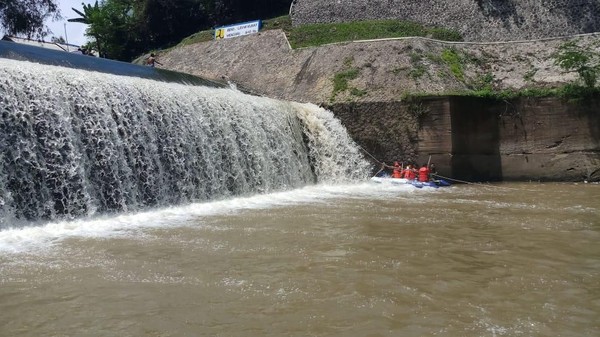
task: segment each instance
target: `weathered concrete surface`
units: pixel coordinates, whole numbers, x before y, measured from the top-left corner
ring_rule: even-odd
[[[364,20],[397,19],[417,22],[425,25],[451,28],[461,33],[467,41],[502,41],[564,36],[600,31],[600,2],[596,0],[520,0],[516,1],[500,0],[374,0],[367,1],[356,0],[295,0],[290,14],[294,25]]]
[[[394,101],[390,102],[342,103],[333,105],[328,107],[342,122],[353,139],[363,147],[371,155],[370,159],[376,164],[381,161],[388,163],[395,161],[400,161],[405,163],[422,164],[424,154],[431,155],[439,169],[446,171],[450,168],[449,156],[452,152],[452,130],[450,110],[450,101],[445,98],[423,98],[409,102]],[[429,160],[425,157],[425,161]]]
[[[399,100],[408,93],[446,94],[482,86],[485,78],[495,89],[554,86],[575,80],[575,74],[566,74],[554,64],[553,55],[561,44],[571,40],[600,52],[600,34],[554,40],[513,43],[475,44],[467,43],[449,43],[417,38],[335,44],[314,48],[291,50],[283,32],[278,29],[239,38],[206,42],[180,47],[160,55],[160,61],[169,69],[192,74],[211,79],[227,79],[241,86],[270,97],[304,102],[325,103],[356,101],[377,102]],[[349,89],[334,94],[333,77],[350,70],[356,70],[357,78],[347,80]],[[449,52],[454,53],[461,57],[458,77],[450,64],[442,60],[442,55]]]
[[[500,106],[495,109],[501,110],[499,124],[500,152],[502,159],[502,178],[509,180],[526,179],[533,176],[551,180],[577,180],[584,179],[598,181],[600,177],[600,98],[578,102],[567,102],[563,100],[545,98],[543,99],[523,99],[516,102],[513,107]]]
[[[347,128],[350,135],[367,151],[376,168],[378,161],[392,162],[396,160],[421,165],[431,158],[441,175],[471,181],[505,180],[576,181],[599,181],[600,175],[600,98],[584,102],[569,102],[554,98],[534,99],[519,99],[512,101],[499,101],[467,97],[429,97],[406,102],[357,103],[339,104],[330,107]]]
[[[431,155],[441,173],[457,178],[484,180],[598,180],[599,155],[598,142],[600,100],[589,101],[586,106],[574,105],[557,100],[525,100],[508,103],[455,98],[434,98],[406,101],[405,94],[424,93],[441,95],[475,87],[485,75],[496,89],[554,86],[576,80],[574,74],[564,74],[555,65],[551,56],[562,43],[571,40],[600,52],[599,36],[593,35],[564,39],[504,44],[451,44],[424,39],[409,39],[346,43],[295,50],[290,49],[282,31],[274,30],[240,38],[200,43],[175,49],[160,55],[160,60],[167,68],[213,79],[226,79],[252,92],[274,98],[328,105],[342,121],[354,139],[379,160],[390,161],[400,159],[422,163]],[[463,57],[462,80],[456,77],[448,64],[441,61],[441,54],[449,50]],[[334,93],[333,77],[349,70],[356,70],[356,78],[348,80],[348,90]]]

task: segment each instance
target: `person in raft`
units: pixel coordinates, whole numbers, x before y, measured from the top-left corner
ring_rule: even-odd
[[[403,178],[407,179],[408,180],[413,180],[416,178],[416,174],[417,172],[413,167],[413,166],[409,164],[403,172]]]
[[[436,167],[434,163],[429,164],[430,176],[438,175],[437,174],[437,172]]]
[[[418,181],[421,182],[428,182],[430,179],[430,170],[427,164],[423,164],[421,168],[419,169],[418,174]]]
[[[395,160],[392,170],[392,178],[402,178],[402,168],[400,164],[396,161]]]

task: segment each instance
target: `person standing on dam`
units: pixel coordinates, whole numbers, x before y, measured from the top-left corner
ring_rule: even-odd
[[[147,57],[146,64],[151,67],[155,67],[155,64],[162,65],[164,65],[163,64],[159,62],[156,58],[155,54],[153,53],[152,52],[148,58]]]

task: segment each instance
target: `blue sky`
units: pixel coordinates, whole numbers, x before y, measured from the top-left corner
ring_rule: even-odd
[[[66,31],[66,39],[70,44],[81,45],[86,42],[86,37],[84,35],[87,25],[79,23],[75,23],[67,22],[67,19],[79,17],[71,8],[75,8],[81,11],[83,7],[82,3],[89,4],[95,3],[95,0],[57,0],[63,19],[59,21],[52,21],[49,19],[45,22],[52,32],[45,40],[49,41],[52,36],[57,37],[65,37],[65,29]]]

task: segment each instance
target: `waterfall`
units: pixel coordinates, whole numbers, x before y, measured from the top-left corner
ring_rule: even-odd
[[[134,211],[151,207],[158,207],[292,189],[315,183],[334,183],[364,178],[368,173],[368,165],[338,120],[328,111],[311,104],[303,104],[247,95],[232,89],[183,85],[5,59],[0,59],[0,229],[41,221],[73,218],[98,214]]]

